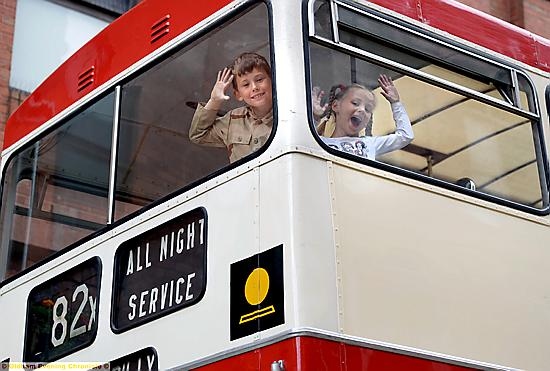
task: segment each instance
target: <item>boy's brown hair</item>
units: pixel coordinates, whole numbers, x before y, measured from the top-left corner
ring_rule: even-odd
[[[245,52],[238,56],[230,67],[234,76],[243,76],[241,75],[251,72],[255,68],[262,70],[271,78],[271,69],[269,64],[265,58],[257,53]],[[235,77],[232,82],[233,88],[237,91],[237,82]]]

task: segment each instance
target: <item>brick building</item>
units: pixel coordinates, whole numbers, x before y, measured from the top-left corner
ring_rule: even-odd
[[[0,144],[2,141],[5,122],[9,116],[35,87],[42,77],[46,77],[48,69],[42,75],[36,76],[34,81],[20,81],[28,79],[28,72],[12,67],[12,61],[17,60],[16,56],[21,55],[26,62],[33,63],[38,60],[37,64],[26,66],[34,73],[38,64],[44,65],[43,59],[28,58],[29,50],[33,50],[31,45],[27,44],[23,36],[19,37],[24,31],[15,36],[16,32],[16,19],[18,15],[23,21],[32,14],[41,13],[32,8],[44,5],[51,8],[55,6],[53,18],[57,15],[77,17],[81,14],[85,14],[90,25],[97,19],[99,23],[91,26],[91,33],[99,31],[103,22],[104,26],[140,1],[138,0],[0,0]],[[467,5],[550,39],[550,28],[545,24],[547,16],[550,15],[550,0],[460,0],[463,4]],[[52,71],[66,56],[62,55],[54,55]],[[66,28],[60,32],[67,32]],[[74,48],[79,44],[77,40]],[[47,54],[53,53],[49,49]],[[24,26],[19,27],[24,30]]]

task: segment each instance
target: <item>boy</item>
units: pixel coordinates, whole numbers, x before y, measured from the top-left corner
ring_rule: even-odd
[[[264,57],[255,53],[243,53],[233,61],[231,69],[225,67],[223,71],[219,71],[209,100],[205,105],[199,104],[193,118],[189,133],[189,138],[193,143],[218,147],[227,147],[229,154],[229,159],[231,163],[240,159],[262,147],[268,139],[272,129],[273,116],[272,107],[272,94],[271,69]],[[224,101],[231,99],[225,92],[232,83],[236,99],[245,102],[246,106],[234,109],[230,111],[222,117],[218,117],[217,113]]]

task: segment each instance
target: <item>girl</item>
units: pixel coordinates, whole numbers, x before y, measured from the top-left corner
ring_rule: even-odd
[[[372,115],[375,105],[375,98],[373,93],[362,85],[354,84],[347,86],[341,86],[331,89],[331,96],[327,105],[328,111],[317,127],[317,131],[323,141],[331,147],[366,158],[373,160],[379,155],[403,148],[413,140],[414,136],[409,118],[400,100],[398,92],[390,78],[385,75],[380,75],[378,81],[382,90],[381,94],[390,102],[396,127],[396,132],[382,136],[365,136],[370,132],[372,125]],[[314,113],[319,111],[322,92],[314,89]]]

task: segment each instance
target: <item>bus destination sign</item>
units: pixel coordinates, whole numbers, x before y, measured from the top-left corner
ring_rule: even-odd
[[[32,289],[28,297],[24,350],[24,362],[51,362],[92,344],[96,336],[98,324],[99,302],[101,271],[101,262],[99,257],[93,257],[43,283]]]
[[[207,215],[205,208],[198,208],[141,234],[121,244],[115,253],[113,295],[111,318],[111,327],[116,334],[137,326],[194,304],[201,300],[206,288]]]

